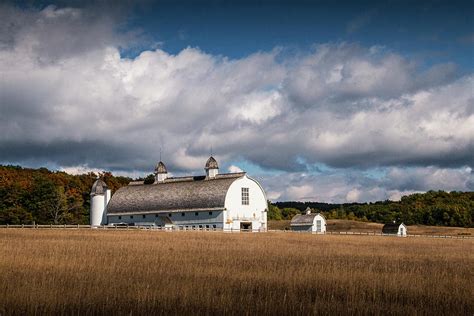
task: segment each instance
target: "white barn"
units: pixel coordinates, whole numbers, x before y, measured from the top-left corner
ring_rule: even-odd
[[[319,213],[312,213],[309,207],[306,210],[306,214],[302,215],[302,214],[295,215],[292,219],[290,225],[292,230],[294,231],[318,233],[326,233],[326,226],[327,226],[325,217]]]
[[[383,234],[394,235],[406,237],[407,235],[407,228],[403,223],[397,224],[399,223],[388,223],[383,226],[382,231]]]
[[[205,164],[206,175],[200,176],[174,177],[167,177],[167,170],[163,162],[159,162],[155,169],[155,184],[145,184],[141,182],[133,182],[128,185],[117,190],[107,203],[95,199],[91,199],[91,225],[97,225],[92,223],[92,212],[98,208],[95,203],[106,206],[103,210],[102,225],[140,225],[165,228],[191,229],[211,229],[234,230],[267,231],[267,201],[265,192],[259,183],[244,172],[219,174],[217,161],[211,156]],[[94,197],[99,196],[98,192],[94,192]],[[103,201],[107,199],[105,193]]]

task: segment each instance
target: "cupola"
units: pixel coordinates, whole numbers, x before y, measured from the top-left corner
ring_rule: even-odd
[[[167,171],[166,167],[162,161],[161,161],[156,165],[155,170],[155,182],[163,182],[167,177]]]
[[[205,167],[206,172],[206,176],[209,178],[214,178],[218,173],[218,166],[217,162],[214,157],[211,156],[207,161]]]

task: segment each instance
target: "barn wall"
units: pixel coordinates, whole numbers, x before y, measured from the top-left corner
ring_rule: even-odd
[[[234,181],[228,190],[225,201],[226,214],[224,220],[226,224],[224,228],[231,229],[240,229],[240,222],[252,222],[252,230],[267,230],[267,218],[266,214],[267,206],[267,200],[264,192],[258,183],[254,180],[245,176]],[[242,205],[242,197],[241,188],[249,188],[249,205]]]
[[[313,231],[312,230],[312,225],[307,225],[303,226],[293,226],[291,227],[292,231],[309,232]]]
[[[401,236],[406,236],[407,234],[407,230],[405,226],[404,225],[400,225],[398,229],[398,235]]]
[[[325,233],[326,231],[326,227],[327,227],[325,218],[319,214],[314,218],[313,231],[316,232],[317,232],[317,220],[320,220],[321,222],[321,233]]]
[[[168,216],[174,225],[179,226],[190,226],[195,225],[197,229],[201,224],[203,229],[207,227],[205,226],[209,224],[209,228],[213,228],[213,225],[216,225],[216,228],[223,228],[223,211],[213,211],[210,215],[208,211],[204,212],[197,212],[197,217],[194,211],[190,212],[185,212],[183,217],[181,212],[171,213],[171,218],[168,213],[160,213],[161,216]],[[142,215],[132,214],[130,215],[121,215],[119,219],[118,215],[109,216],[109,224],[119,223],[123,223],[139,225],[149,225],[164,226],[165,224],[160,216],[157,217],[157,214],[150,214]]]
[[[132,214],[134,215],[122,215],[118,216],[116,215],[110,216],[109,214],[108,218],[108,222],[110,226],[111,224],[124,223],[129,224],[142,223],[148,225],[150,225],[154,223],[156,223],[156,225],[164,225],[164,223],[160,217],[155,217],[155,214],[146,214],[144,219],[142,215]]]
[[[209,228],[213,228],[213,225],[216,225],[216,228],[223,228],[224,217],[223,216],[223,211],[212,211],[210,215],[209,212],[197,212],[198,214],[196,217],[195,212],[185,212],[185,217],[180,213],[173,213],[170,218],[174,225],[181,226],[190,226],[194,225],[197,229],[200,224],[204,226],[200,228]],[[208,227],[206,225],[211,225]]]

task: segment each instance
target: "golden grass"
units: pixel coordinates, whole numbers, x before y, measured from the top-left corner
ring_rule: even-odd
[[[67,230],[39,230],[1,229],[0,234],[0,314],[191,314],[278,314],[365,314],[472,315],[474,311],[473,295],[474,241],[419,238],[313,235],[292,233],[238,234],[189,232]]]
[[[377,223],[348,220],[331,219],[327,221],[327,228],[328,232],[359,232],[363,233],[370,232],[381,233],[382,231],[383,224]],[[408,234],[425,235],[437,235],[460,236],[474,236],[474,228],[455,227],[435,226],[411,225],[407,227]],[[286,220],[276,221],[272,220],[268,222],[269,229],[281,230],[290,229],[290,221]]]

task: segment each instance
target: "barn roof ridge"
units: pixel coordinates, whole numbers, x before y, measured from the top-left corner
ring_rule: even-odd
[[[146,184],[142,181],[133,181],[128,184],[130,185],[161,185],[169,183],[179,182],[194,181],[203,181],[201,180],[211,181],[223,179],[228,178],[237,178],[246,175],[246,172],[239,172],[235,173],[226,173],[218,174],[214,177],[213,178],[209,177],[204,176],[206,175],[191,176],[169,177],[160,182],[158,182],[151,184]]]

